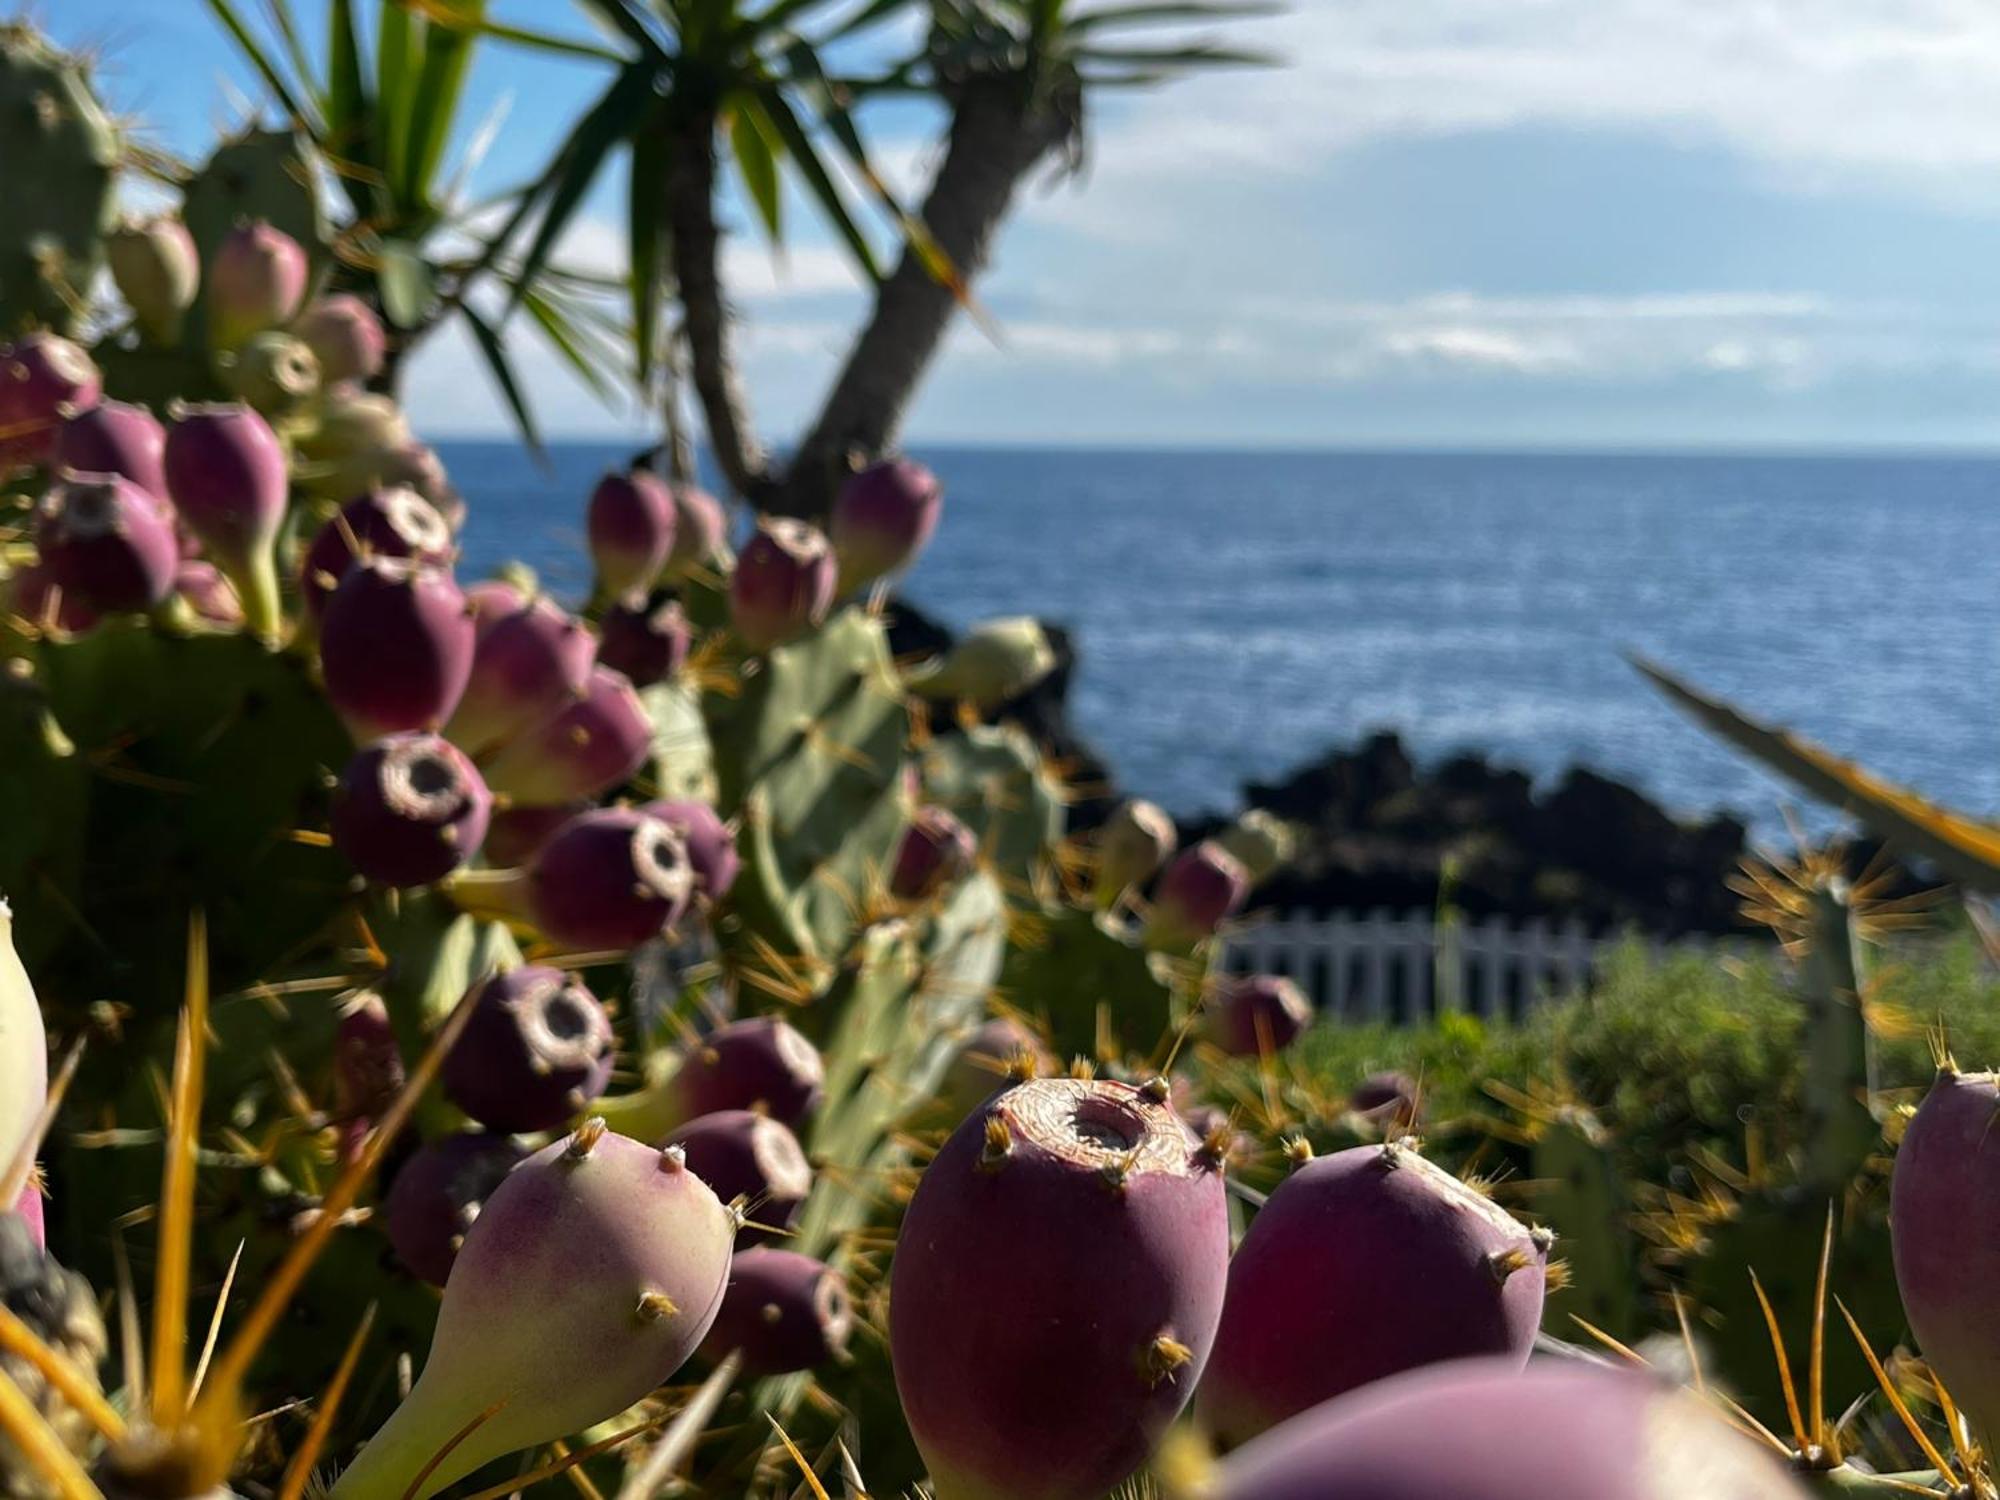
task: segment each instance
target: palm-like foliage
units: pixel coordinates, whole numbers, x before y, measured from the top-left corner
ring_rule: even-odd
[[[622,326],[602,305],[603,294],[622,284],[538,262],[528,268],[509,250],[506,235],[485,236],[481,224],[495,206],[472,200],[468,182],[500,125],[498,114],[469,128],[464,113],[466,79],[484,26],[485,0],[378,0],[370,36],[354,0],[330,0],[323,61],[316,67],[289,0],[266,0],[267,28],[251,26],[237,0],[207,0],[210,10],[284,110],[310,136],[347,199],[348,219],[333,277],[335,288],[357,292],[378,307],[397,335],[386,380],[393,385],[400,356],[452,316],[463,318],[527,440],[538,444],[535,422],[493,316],[473,304],[473,292],[489,281],[502,288],[509,303],[523,305],[554,352],[603,397],[612,393],[602,371],[615,367]],[[569,43],[579,55],[611,55],[584,43]]]

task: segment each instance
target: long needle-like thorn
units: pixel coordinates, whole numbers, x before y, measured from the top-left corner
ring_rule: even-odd
[[[200,1115],[204,1088],[209,993],[206,920],[198,907],[189,917],[184,1002],[178,1026],[166,1149],[161,1188],[151,1350],[151,1406],[154,1426],[169,1430],[184,1412],[187,1387],[184,1360]]]
[[[217,1343],[221,1327],[245,1245],[240,1239],[219,1290],[204,1341],[203,1348],[193,1375],[188,1399],[190,1408],[202,1389]]]
[[[1887,1400],[1929,1463],[1952,1484],[1957,1484],[1952,1467],[1918,1423],[1869,1344],[1858,1323],[1842,1301],[1836,1298],[1835,1302]]]
[[[617,1500],[650,1500],[663,1488],[694,1447],[741,1368],[741,1354],[733,1352],[722,1361],[673,1420],[642,1464],[630,1472],[618,1493]]]
[[[300,1500],[325,1445],[376,1315],[376,1304],[370,1303],[352,1337],[334,1374],[316,1407],[308,1430],[283,1475],[278,1500]]]
[[[1806,1430],[1788,1358],[1775,1312],[1754,1269],[1748,1273],[1764,1317],[1775,1354],[1788,1415],[1799,1451],[1803,1453],[1809,1445],[1809,1435]]]
[[[497,1500],[555,1476],[570,1472],[589,1460],[623,1445],[638,1436],[661,1425],[665,1419],[657,1418],[628,1427],[604,1439],[573,1452],[565,1452],[551,1461],[529,1471],[467,1496],[464,1500]]]
[[[804,1480],[817,1500],[832,1500],[809,1463],[774,1415],[765,1413],[773,1430],[800,1471]]]
[[[1808,1374],[1808,1408],[1813,1446],[1825,1450],[1828,1438],[1824,1412],[1824,1336],[1830,1265],[1834,1239],[1834,1205],[1829,1202],[1817,1277]]]

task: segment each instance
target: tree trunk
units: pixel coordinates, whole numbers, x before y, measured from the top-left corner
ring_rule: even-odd
[[[816,423],[795,456],[782,486],[766,503],[791,515],[823,517],[853,454],[870,458],[891,448],[921,380],[941,346],[958,303],[952,289],[934,277],[913,248],[907,246],[894,272],[879,286],[871,320],[854,345]],[[1071,121],[1055,101],[1032,102],[1021,79],[1006,77],[971,79],[956,94],[947,152],[922,209],[922,220],[965,284],[973,283],[986,266],[995,237],[1021,181],[1043,156],[1068,135]]]
[[[712,113],[698,112],[677,123],[671,145],[665,190],[673,266],[685,319],[685,331],[693,382],[717,465],[730,487],[754,503],[769,486],[765,456],[757,441],[731,348],[730,316],[719,271],[720,235],[714,212],[717,167],[715,149],[717,122]]]

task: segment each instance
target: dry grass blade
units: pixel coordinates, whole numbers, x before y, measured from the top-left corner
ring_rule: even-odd
[[[64,1400],[86,1418],[105,1439],[117,1439],[125,1430],[125,1421],[104,1398],[96,1385],[62,1352],[49,1346],[10,1310],[0,1304],[0,1349],[32,1366]]]
[[[1954,1473],[1952,1467],[1918,1423],[1869,1344],[1858,1323],[1842,1301],[1836,1298],[1835,1302],[1887,1400],[1926,1459],[1940,1474],[1950,1480]]]
[[[300,1447],[289,1462],[282,1479],[278,1500],[300,1500],[326,1442],[376,1315],[376,1305],[371,1302],[344,1353],[342,1359],[319,1402]]]
[[[183,1414],[187,1387],[183,1361],[192,1245],[199,1128],[204,1086],[209,995],[206,915],[197,907],[189,916],[184,1001],[178,1028],[168,1123],[169,1129],[162,1179],[152,1327],[151,1409],[154,1426],[167,1431]]]
[[[76,1459],[5,1370],[0,1370],[0,1431],[63,1500],[104,1500],[101,1494]]]
[[[816,1500],[832,1500],[807,1460],[775,1417],[767,1413],[767,1418],[773,1430],[800,1471]]]
[[[19,1200],[29,1181],[42,1143],[58,1112],[63,1099],[74,1077],[84,1049],[84,1039],[79,1037],[69,1049],[60,1068],[49,1086],[44,1104],[33,1125],[0,1175],[0,1201],[11,1205]]]
[[[721,1362],[672,1421],[644,1462],[631,1472],[618,1492],[617,1500],[650,1500],[666,1485],[702,1435],[741,1367],[741,1355],[733,1352]]]
[[[1803,1452],[1809,1445],[1809,1435],[1806,1430],[1789,1361],[1776,1314],[1754,1269],[1749,1274],[1773,1346],[1788,1414],[1799,1451]]]
[[[550,1478],[570,1472],[589,1460],[621,1446],[642,1434],[661,1425],[663,1419],[653,1419],[630,1427],[574,1452],[563,1452],[550,1462],[468,1496],[464,1500],[497,1500]]]

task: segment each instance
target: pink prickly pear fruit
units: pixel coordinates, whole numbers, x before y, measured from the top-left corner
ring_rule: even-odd
[[[553,942],[577,950],[628,950],[661,936],[681,921],[691,898],[693,879],[684,839],[664,822],[628,808],[610,808],[585,813],[570,820],[545,843],[527,877],[527,903],[534,925]]]
[[[1385,1071],[1365,1077],[1350,1094],[1347,1108],[1353,1113],[1381,1126],[1407,1130],[1415,1129],[1422,1117],[1421,1090],[1416,1081],[1401,1071]]]
[[[0,348],[0,477],[17,468],[42,464],[50,458],[64,414],[93,407],[102,396],[102,378],[95,364],[79,345],[52,333],[34,332]]]
[[[1054,1056],[1033,1029],[1011,1016],[992,1018],[971,1031],[948,1067],[938,1094],[954,1120],[961,1119],[1016,1082],[1058,1072]]]
[[[4,597],[8,612],[40,630],[65,635],[79,635],[94,629],[101,619],[98,612],[59,586],[46,566],[38,562],[16,572],[6,579]]]
[[[1230,1266],[1228,1298],[1197,1406],[1201,1419],[1224,1443],[1240,1444],[1293,1415],[1362,1385],[1423,1365],[1485,1355],[1525,1364],[1540,1322],[1552,1235],[1526,1226],[1406,1144],[1357,1147],[1309,1162],[1278,1186],[1253,1221]]]
[[[1905,1310],[1923,1356],[1989,1447],[2000,1442],[2000,1242],[1975,1227],[2000,1223],[2000,1074],[1960,1073],[1947,1064],[1906,1129],[1895,1158],[1890,1219],[1896,1277]]]
[[[582,623],[545,596],[475,632],[476,641],[470,677],[446,732],[472,754],[487,752],[570,709],[591,686],[597,642]],[[593,795],[601,787],[558,800],[566,801]],[[582,728],[595,730],[596,725],[579,717]]]
[[[1109,908],[1123,892],[1150,879],[1176,851],[1178,836],[1173,819],[1153,803],[1134,798],[1116,807],[1099,832],[1095,889],[1098,907]]]
[[[168,492],[177,513],[236,589],[253,632],[273,640],[283,625],[274,547],[286,512],[288,493],[286,452],[264,418],[241,403],[175,407],[165,443],[164,463]]]
[[[826,535],[810,524],[790,519],[766,519],[738,558],[730,587],[731,621],[736,634],[751,652],[765,652],[822,623],[835,598],[836,562]]]
[[[387,336],[381,320],[368,305],[355,295],[341,293],[315,299],[293,325],[292,333],[310,347],[318,359],[321,376],[326,383],[366,382],[382,370],[387,350]]]
[[[444,1286],[463,1241],[491,1194],[529,1152],[508,1136],[481,1132],[465,1132],[424,1144],[398,1169],[382,1205],[381,1220],[397,1259],[417,1277],[435,1286]]]
[[[289,323],[298,311],[306,290],[308,271],[307,256],[296,240],[263,220],[243,220],[226,235],[209,263],[207,279],[211,343],[219,350],[235,350],[255,336]]]
[[[177,218],[164,216],[128,223],[113,230],[106,240],[106,256],[115,285],[133,312],[134,319],[147,341],[157,346],[178,342],[186,312],[192,305],[199,290],[201,271],[197,247],[184,224]]]
[[[971,868],[978,855],[977,840],[970,830],[951,813],[934,805],[919,808],[904,831],[890,873],[889,890],[898,900],[921,901],[960,878]]]
[[[1145,936],[1149,946],[1163,948],[1189,946],[1213,935],[1221,924],[1240,910],[1249,888],[1248,874],[1239,860],[1208,840],[1180,854],[1167,868],[1156,887]]]
[[[412,489],[398,487],[369,490],[349,501],[317,532],[301,563],[300,594],[309,615],[316,621],[322,616],[327,601],[359,556],[411,558],[435,567],[448,567],[456,553],[451,531],[433,505]]]
[[[722,1307],[700,1351],[717,1362],[733,1351],[741,1353],[744,1372],[752,1376],[769,1376],[804,1371],[845,1359],[854,1319],[844,1274],[809,1255],[763,1246],[736,1253]]]
[[[685,665],[691,649],[692,631],[679,602],[671,600],[655,605],[613,604],[599,620],[600,641],[597,655],[601,663],[625,674],[636,688],[645,688],[678,675]]]
[[[43,1189],[39,1183],[31,1180],[22,1190],[13,1207],[13,1213],[21,1219],[27,1230],[29,1238],[37,1249],[46,1251],[46,1225]]]
[[[481,985],[463,1036],[446,1059],[441,1076],[447,1096],[473,1119],[490,1129],[516,1133],[552,1130],[570,1122],[606,1087],[612,1066],[614,1035],[604,1008],[580,979],[553,968],[526,965],[494,976]]]
[[[1290,1046],[1312,1022],[1312,1006],[1295,982],[1277,974],[1225,978],[1207,1008],[1207,1036],[1221,1050],[1233,1056],[1253,1057],[1271,1055]]]
[[[721,1025],[686,1047],[673,1073],[647,1090],[597,1102],[596,1108],[619,1132],[643,1139],[659,1139],[690,1120],[728,1110],[755,1110],[798,1131],[819,1105],[823,1096],[824,1064],[815,1045],[789,1024],[771,1017],[752,1017]]]
[[[711,563],[722,550],[727,536],[727,521],[722,505],[711,495],[691,485],[678,484],[670,487],[677,514],[673,542],[664,571],[669,579],[682,578],[694,569]]]
[[[410,559],[370,558],[353,564],[325,606],[321,620],[320,653],[327,698],[358,741],[364,743],[403,730],[437,731],[450,717],[470,676],[475,632],[462,595],[448,574]]]
[[[664,1383],[698,1346],[718,1313],[728,1278],[735,1218],[673,1152],[654,1150],[590,1122],[516,1166],[487,1199],[451,1267],[427,1364],[413,1391],[333,1487],[336,1500],[424,1500],[495,1457],[571,1434],[618,1414]],[[451,1434],[473,1429],[426,1477],[418,1477]],[[475,1418],[504,1401],[498,1417],[475,1425]]]
[[[197,559],[183,558],[176,574],[174,589],[199,618],[212,624],[230,627],[242,626],[245,617],[241,602],[226,578],[211,564]]]
[[[477,633],[483,635],[501,620],[527,607],[533,596],[532,591],[525,590],[512,580],[504,578],[491,578],[471,585],[464,590],[468,606],[473,616]]]
[[[575,803],[553,807],[510,807],[495,809],[482,850],[485,863],[496,869],[508,869],[530,865],[551,837],[572,819],[589,808],[587,803]]]
[[[545,806],[595,798],[623,784],[644,766],[652,749],[653,727],[642,703],[624,675],[601,665],[592,668],[581,692],[567,704],[494,752],[487,764],[488,784],[518,805]]]
[[[600,597],[611,599],[648,589],[664,568],[673,546],[677,517],[673,497],[665,483],[648,471],[637,469],[625,473],[609,472],[599,481],[588,502],[587,533]]]
[[[1774,1458],[1740,1436],[1697,1398],[1638,1370],[1552,1363],[1523,1372],[1511,1361],[1471,1360],[1411,1373],[1299,1415],[1221,1463],[1204,1492],[1220,1500],[1361,1500],[1752,1500],[1801,1500],[1805,1492]]]
[[[711,806],[695,800],[666,800],[646,804],[643,811],[667,823],[683,836],[693,872],[695,895],[712,903],[725,899],[736,879],[741,866],[732,831]]]
[[[57,430],[51,462],[53,471],[121,475],[165,506],[169,494],[164,470],[165,429],[146,407],[105,399],[92,406],[66,414]]]
[[[363,877],[383,886],[405,888],[433,884],[463,865],[481,848],[491,813],[492,797],[474,764],[456,747],[433,733],[405,732],[391,735],[359,751],[350,762],[335,792],[331,821],[334,845]]]
[[[341,1008],[334,1041],[334,1076],[336,1116],[341,1135],[342,1160],[352,1160],[358,1155],[375,1120],[390,1107],[406,1080],[404,1061],[382,997],[365,991]]]
[[[847,480],[836,497],[830,517],[829,536],[839,560],[839,590],[845,594],[879,579],[900,573],[911,564],[935,532],[942,506],[942,490],[934,474],[927,467],[904,458],[872,464]]]
[[[1160,1085],[1143,1088],[1113,1081],[1052,1078],[1021,1083],[963,1122],[924,1173],[909,1207],[892,1262],[890,1340],[897,1389],[938,1500],[1097,1500],[1140,1468],[1196,1387],[1220,1316],[1229,1255],[1228,1215],[1220,1166],[1191,1146]]]
[[[172,594],[179,563],[179,549],[170,520],[154,498],[118,474],[72,474],[51,489],[41,505],[36,532],[37,547],[50,576],[65,592],[100,614],[145,611],[158,607]]]
[[[4,1174],[32,1132],[47,1098],[47,1043],[39,1002],[14,944],[12,910],[4,897],[0,897],[0,1174]]]
[[[748,1222],[736,1238],[739,1250],[762,1242],[791,1227],[812,1186],[812,1171],[795,1134],[781,1122],[751,1110],[726,1110],[702,1115],[676,1128],[662,1144],[683,1150],[689,1169],[707,1183],[726,1204],[741,1201]]]

